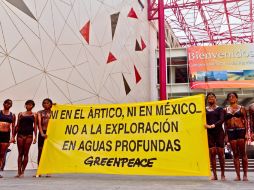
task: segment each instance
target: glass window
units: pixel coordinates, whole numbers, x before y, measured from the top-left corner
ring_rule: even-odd
[[[187,64],[187,57],[179,57],[175,58],[167,58],[168,78],[168,83],[187,83],[188,81]]]
[[[187,57],[178,57],[176,58],[167,58],[167,72],[166,77],[167,75],[167,84],[184,83],[188,83],[188,79],[187,64]],[[157,84],[159,84],[159,59],[157,59]]]
[[[176,67],[175,70],[175,83],[186,83],[188,82],[187,67],[186,65],[181,67]]]

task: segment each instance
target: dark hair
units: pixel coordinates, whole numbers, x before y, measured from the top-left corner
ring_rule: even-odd
[[[216,95],[212,92],[208,92],[206,96],[206,102],[208,100],[208,96],[212,95],[213,96],[216,98]]]
[[[48,101],[52,106],[53,104],[53,103],[51,99],[50,98],[46,98],[42,101],[42,105],[45,101]]]
[[[229,100],[229,96],[233,94],[238,100],[238,96],[236,92],[229,92],[227,95],[227,100]]]
[[[13,103],[12,102],[12,100],[11,99],[7,99],[4,101],[4,105],[5,104],[9,102]]]
[[[206,96],[206,98],[209,98],[207,97],[211,95],[214,96],[216,99],[216,95],[212,92],[208,92]]]
[[[25,105],[31,104],[34,108],[35,105],[35,102],[32,100],[27,100],[25,103]]]

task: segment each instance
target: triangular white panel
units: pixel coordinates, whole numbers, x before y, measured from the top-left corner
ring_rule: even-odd
[[[34,0],[35,5],[35,9],[36,8],[34,12],[35,12],[36,17],[39,21],[39,19],[42,15],[44,12],[45,7],[49,5],[50,3],[50,1],[43,0],[37,1],[39,0]]]
[[[33,95],[33,99],[36,100],[37,103],[42,103],[43,99],[48,98],[52,98],[49,95],[49,89],[47,83],[47,75],[45,74],[41,74],[40,76],[40,80],[38,84],[35,88],[36,90],[34,94]]]
[[[77,62],[78,56],[81,49],[83,49],[83,48],[82,44],[72,44],[74,45],[68,44],[70,45],[60,45],[58,46],[59,48],[63,53],[72,63],[73,64]]]
[[[1,91],[0,94],[1,97],[10,98],[10,99],[22,101],[22,105],[21,109],[18,109],[17,105],[13,106],[13,109],[20,111],[24,109],[24,101],[28,99],[33,99],[37,89],[37,86],[39,86],[41,79],[42,75],[37,75],[30,79],[17,84],[15,86],[13,85],[9,88],[4,91]],[[9,78],[5,79],[5,80],[9,80],[7,79]],[[1,67],[0,70],[1,72]],[[0,77],[1,79],[1,75]],[[5,81],[7,82],[9,81]]]
[[[110,74],[110,81],[109,81],[104,85],[107,87],[109,87],[112,82],[112,86],[114,84],[116,91],[118,88],[118,93],[117,93],[119,97],[118,99],[120,103],[121,102],[121,98],[122,96],[126,96],[126,94],[123,80],[122,73],[114,73]]]
[[[95,82],[94,90],[95,88],[96,90],[97,91],[98,91],[100,87],[100,85],[103,81],[104,71],[107,66],[105,62],[101,64],[97,64],[97,63],[93,61],[94,60],[93,58],[95,57],[91,57],[89,53],[88,56],[89,62],[93,63],[89,65],[91,66],[90,67],[91,71],[94,71],[90,74],[92,74],[94,79],[96,79]],[[90,62],[92,61],[94,62]]]
[[[69,15],[68,13],[68,19],[67,17],[66,23],[72,30],[77,32],[77,33],[79,32],[81,28],[79,24],[80,21],[79,14],[73,11],[73,6]]]
[[[83,64],[89,64],[87,56],[87,53],[84,47],[82,46],[78,53],[77,57],[74,63],[75,67],[76,66]]]
[[[4,17],[0,17],[1,19],[0,21],[1,25],[1,29],[2,29],[1,33],[2,37],[0,38],[4,38],[4,40],[0,42],[0,45],[5,48],[7,48],[7,52],[11,51],[13,47],[15,47],[18,42],[22,39],[22,37],[19,32],[18,32],[16,27],[14,26],[12,22],[9,18],[10,17],[6,17],[2,16]],[[0,14],[4,13],[3,10],[2,10]]]
[[[63,69],[69,68],[72,67],[71,61],[73,61],[69,58],[68,58],[62,50],[58,48],[55,48],[55,49],[51,57],[50,61],[47,66],[46,69],[48,71]]]
[[[13,76],[9,61],[10,60],[6,59],[5,60],[0,66],[0,81],[2,81],[0,87],[0,94],[2,91],[3,90],[13,86],[14,84],[15,86],[15,83],[14,76]]]
[[[58,89],[65,97],[65,98],[69,100],[71,104],[72,100],[70,98],[70,93],[69,88],[68,86],[69,82],[61,79],[61,78],[51,75],[47,75],[47,78],[51,80],[50,81],[54,84],[55,84],[56,88],[58,88]]]
[[[41,29],[46,33],[47,33],[48,37],[49,35],[50,37],[53,41],[56,41],[56,36],[54,26],[54,18],[52,17],[53,13],[52,12],[50,3],[47,3],[43,10],[43,11],[38,21],[40,24]],[[49,2],[51,2],[50,0]]]
[[[51,97],[54,102],[61,104],[71,103],[71,99],[70,101],[69,96],[67,89],[67,85],[66,83],[51,76],[47,76],[47,85],[48,89],[49,97]]]
[[[101,5],[104,5],[100,2],[93,0],[91,0],[90,13],[91,20],[93,21],[96,16],[98,16],[99,12],[100,13],[103,6]]]
[[[71,99],[75,102],[84,100],[89,99],[96,97],[98,96],[96,94],[86,93],[88,92],[82,89],[77,87],[78,86],[68,85],[69,91],[70,91],[70,95]]]
[[[107,43],[101,47],[103,53],[102,57],[103,56],[105,64],[107,63],[108,55],[109,57],[109,52],[113,53],[114,54],[116,53],[111,51],[112,43]],[[111,64],[115,63],[113,62],[109,63]],[[118,59],[118,58],[119,57],[115,58]]]
[[[85,7],[85,3],[83,3],[87,1],[76,1],[73,7],[73,11],[75,12],[76,19],[78,23],[78,29],[80,30],[91,18],[89,16],[88,11],[85,11],[89,8],[87,7]]]
[[[24,14],[25,14],[35,20],[36,20],[36,19],[33,14],[24,2],[23,0],[5,0],[8,2],[18,9],[19,10]]]
[[[2,55],[5,54],[5,47],[4,38],[1,32],[0,35],[0,56],[4,56]],[[1,25],[1,21],[0,24],[0,30],[2,30]]]
[[[40,28],[41,33],[40,34],[40,43],[42,51],[42,57],[41,59],[44,67],[46,67],[48,64],[52,56],[53,55],[56,48],[56,46],[54,42],[47,33],[46,34],[42,28]]]
[[[112,11],[115,12],[117,10],[121,10],[121,8],[122,8],[124,4],[123,2],[125,1],[126,4],[128,2],[125,0],[116,0],[118,1],[112,0],[98,0],[96,1],[101,2],[104,4],[102,5],[106,5],[102,8],[108,11],[111,11],[111,12],[108,13],[112,14]]]
[[[65,21],[70,9],[71,9],[71,6],[67,4],[63,3],[62,4],[61,1],[58,3],[53,3],[52,8],[54,14],[53,15],[54,25],[54,29],[56,40],[57,42],[61,36],[61,35],[66,24]]]
[[[66,24],[62,30],[61,34],[58,39],[58,43],[61,44],[82,44],[83,40],[80,36],[82,36],[79,31],[80,30],[76,30],[76,31],[72,29]]]
[[[102,48],[101,47],[93,46],[85,46],[87,51],[87,56],[90,63],[103,66],[106,64],[107,60],[108,54],[110,52],[103,52]],[[105,57],[104,58],[105,54],[106,53],[107,53],[107,56]]]
[[[30,31],[29,32],[33,33],[38,36],[39,35],[38,30],[38,23],[36,19],[34,19],[20,11],[17,11],[17,8],[13,6],[10,5],[6,10],[7,11],[9,16],[13,23],[16,27],[16,31],[17,30],[19,31],[23,29],[23,27]],[[20,32],[22,36],[23,33],[24,32]]]
[[[72,103],[77,104],[91,104],[91,102],[94,102],[94,104],[99,104],[99,98],[97,96],[93,96],[91,97],[83,98],[79,100],[76,100]]]
[[[93,20],[92,28],[93,32],[93,36],[94,34],[98,40],[99,44],[102,45],[103,43],[103,38],[104,40],[106,35],[108,37],[107,41],[112,40],[111,29],[111,21],[110,17],[106,11],[102,9],[98,14]],[[103,19],[103,22],[101,22],[99,21]]]
[[[80,74],[78,75],[82,76],[82,80],[86,82],[85,83],[89,84],[89,88],[91,88],[93,92],[96,92],[95,83],[96,79],[97,81],[97,75],[93,76],[93,74],[95,71],[91,69],[91,67],[88,63],[85,63],[81,64],[77,66],[76,67],[76,71]]]
[[[3,52],[2,53],[0,48],[0,65],[3,63],[6,58],[6,57]]]
[[[63,81],[68,81],[68,79],[72,72],[74,68],[70,67],[72,68],[61,69],[52,71],[48,71],[48,74],[60,79],[65,80]]]
[[[10,55],[12,58],[17,60],[24,64],[41,71],[43,70],[43,64],[42,66],[39,62],[41,59],[41,57],[36,57],[35,52],[36,49],[32,48],[34,47],[29,47],[23,39],[12,51],[10,54]],[[24,51],[26,52],[26,56],[24,56]],[[36,50],[40,51],[39,49]]]
[[[105,99],[107,99],[115,102],[119,102],[120,92],[122,89],[119,84],[119,81],[122,80],[120,72],[119,74],[110,74],[109,76],[104,83],[100,90],[100,91],[99,95]],[[118,77],[118,80],[114,79],[114,77]]]
[[[12,67],[13,73],[15,77],[16,83],[19,83],[31,78],[42,73],[42,71],[30,66],[23,63],[14,59],[10,58],[10,62]]]
[[[86,79],[82,76],[80,75],[82,74],[77,71],[78,70],[73,70],[70,76],[69,77],[68,82],[70,85],[68,86],[72,85],[77,88],[80,88],[83,92],[88,94],[89,98],[92,95],[96,95],[96,92],[93,85],[92,87],[91,84],[87,83],[90,81],[86,81]]]
[[[18,30],[22,37],[23,38],[22,43],[25,43],[22,48],[23,53],[21,54],[25,59],[31,56],[35,65],[37,65],[37,67],[44,67],[41,65],[43,65],[40,61],[42,57],[41,50],[40,41],[40,37],[37,31],[31,30],[30,26],[36,25],[38,24],[36,23],[31,23],[29,27],[28,27],[22,23],[19,19],[14,18],[13,21],[16,25],[17,28],[18,26]],[[24,57],[24,51],[28,52],[26,53],[28,54]],[[20,46],[20,45],[21,44],[17,45]],[[35,26],[37,27],[39,26]]]

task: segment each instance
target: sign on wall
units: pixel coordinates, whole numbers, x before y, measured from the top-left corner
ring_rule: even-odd
[[[173,100],[142,103],[102,105],[54,105],[52,114],[47,133],[48,137],[45,143],[37,174],[63,173],[93,173],[116,174],[155,175],[201,176],[208,176],[210,173],[209,156],[206,129],[204,128],[205,118],[204,94],[183,98]]]
[[[191,86],[192,89],[199,88],[203,89],[218,88],[247,88],[254,87],[254,44],[239,44],[235,45],[208,46],[198,47],[191,47],[187,49],[188,55],[188,61],[190,74]]]

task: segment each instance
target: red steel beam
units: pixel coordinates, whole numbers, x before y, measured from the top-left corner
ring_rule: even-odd
[[[158,0],[158,19],[159,37],[159,61],[160,85],[160,100],[165,100],[167,99],[166,84],[166,63],[165,44],[165,27],[164,6],[164,0]]]
[[[232,32],[229,19],[229,13],[227,8],[226,1],[224,1],[224,8],[227,22],[228,28],[229,33],[230,37],[231,44],[233,44]]]
[[[182,29],[185,33],[186,36],[190,42],[191,45],[197,45],[196,42],[196,40],[189,27],[188,26],[188,25],[180,9],[177,5],[177,0],[174,0],[174,3],[175,7],[171,9],[174,13]]]
[[[250,17],[251,29],[251,33],[250,42],[253,43],[253,11],[252,0],[250,0]]]
[[[201,17],[205,26],[207,32],[210,40],[211,42],[211,44],[215,45],[214,36],[213,32],[212,31],[209,26],[208,20],[207,19],[202,5],[200,4],[202,4],[201,0],[198,0],[198,9],[201,15]]]

